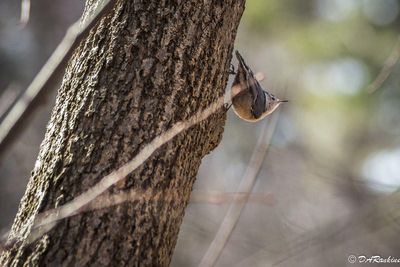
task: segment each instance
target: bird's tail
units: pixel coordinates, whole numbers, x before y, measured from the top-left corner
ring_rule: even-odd
[[[243,67],[247,72],[251,72],[252,73],[251,69],[248,66],[245,62],[243,58],[237,49],[235,52],[235,54],[239,62],[239,65]]]

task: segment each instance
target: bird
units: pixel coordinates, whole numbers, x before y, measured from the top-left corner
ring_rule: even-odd
[[[235,114],[244,121],[251,122],[256,122],[261,120],[278,108],[281,103],[288,102],[288,100],[281,100],[270,93],[263,89],[258,80],[264,79],[261,77],[257,77],[245,62],[239,51],[236,50],[235,54],[239,62],[238,67],[236,72],[231,69],[230,73],[235,75],[231,91],[231,97],[232,103],[228,108],[228,109],[232,106]]]

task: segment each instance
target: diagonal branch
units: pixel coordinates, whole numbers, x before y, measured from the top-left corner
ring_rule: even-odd
[[[63,205],[37,215],[33,227],[35,228],[39,228],[39,231],[34,231],[31,235],[28,243],[32,242],[53,228],[59,220],[69,217],[77,213],[82,208],[88,204],[116,183],[122,180],[147,160],[155,151],[168,142],[180,133],[186,130],[208,118],[211,115],[220,110],[224,105],[224,100],[225,96],[222,96],[204,110],[196,112],[196,114],[184,121],[178,122],[175,124],[168,130],[155,138],[148,144],[129,162],[102,178],[98,183],[69,202]],[[17,241],[18,238],[12,238],[8,241],[8,245],[12,244]],[[233,201],[239,201],[242,197],[238,196]]]
[[[393,71],[398,62],[400,58],[400,37],[399,37],[390,55],[387,59],[382,68],[380,72],[373,82],[368,86],[367,92],[371,94],[378,90],[389,77]]]
[[[30,0],[22,0],[21,5],[20,23],[21,27],[25,27],[27,24],[30,18],[31,2]]]
[[[78,210],[93,200],[113,185],[123,179],[142,164],[159,148],[168,142],[180,133],[188,129],[204,120],[214,113],[219,111],[224,104],[224,95],[214,102],[204,110],[197,113],[185,121],[182,121],[175,124],[168,130],[154,139],[141,150],[132,160],[127,163],[103,178],[96,184],[88,190],[67,203],[57,208],[48,211],[38,217],[35,226],[39,226],[51,223],[70,216]]]
[[[246,200],[248,199],[249,195],[253,188],[258,174],[263,162],[271,140],[279,117],[279,112],[275,112],[269,122],[264,124],[257,143],[243,178],[237,190],[238,192],[242,192],[246,194]],[[234,201],[231,205],[214,239],[200,262],[199,267],[203,267],[214,266],[228,241],[235,226],[246,203],[246,201]]]
[[[103,7],[98,9],[97,13],[84,23],[82,25],[79,20],[69,27],[63,39],[51,56],[26,90],[12,108],[1,123],[0,126],[0,157],[4,152],[16,136],[18,131],[27,125],[27,118],[37,109],[40,104],[41,100],[45,98],[52,88],[52,84],[56,81],[58,76],[64,69],[67,62],[75,49],[78,45],[86,36],[95,24],[106,14],[111,10],[114,4],[114,0],[105,0]]]

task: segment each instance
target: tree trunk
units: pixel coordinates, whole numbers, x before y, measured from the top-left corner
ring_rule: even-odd
[[[201,159],[220,142],[226,115],[222,110],[186,131],[159,149],[140,167],[108,191],[113,193],[135,189],[146,190],[151,189],[158,192],[154,199],[140,199],[101,209],[76,215],[60,221],[54,228],[32,243],[28,242],[35,216],[39,213],[66,203],[95,184],[103,177],[130,160],[150,141],[167,130],[176,122],[187,119],[197,111],[205,108],[223,94],[227,82],[229,65],[237,28],[244,6],[244,0],[204,0],[168,1],[150,0],[142,1],[118,0],[112,12],[101,20],[76,50],[68,65],[37,161],[12,228],[10,238],[17,238],[18,242],[12,244],[0,257],[0,265],[15,266],[29,265],[72,266],[165,266],[169,265],[184,213]],[[88,0],[83,19],[92,13],[99,0]],[[162,201],[163,193],[174,191],[174,201]]]

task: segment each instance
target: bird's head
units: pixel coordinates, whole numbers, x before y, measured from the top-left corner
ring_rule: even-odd
[[[268,114],[272,113],[275,109],[279,107],[280,104],[285,103],[290,101],[286,100],[282,100],[278,98],[271,94],[268,94],[266,103],[267,105],[266,109]]]

